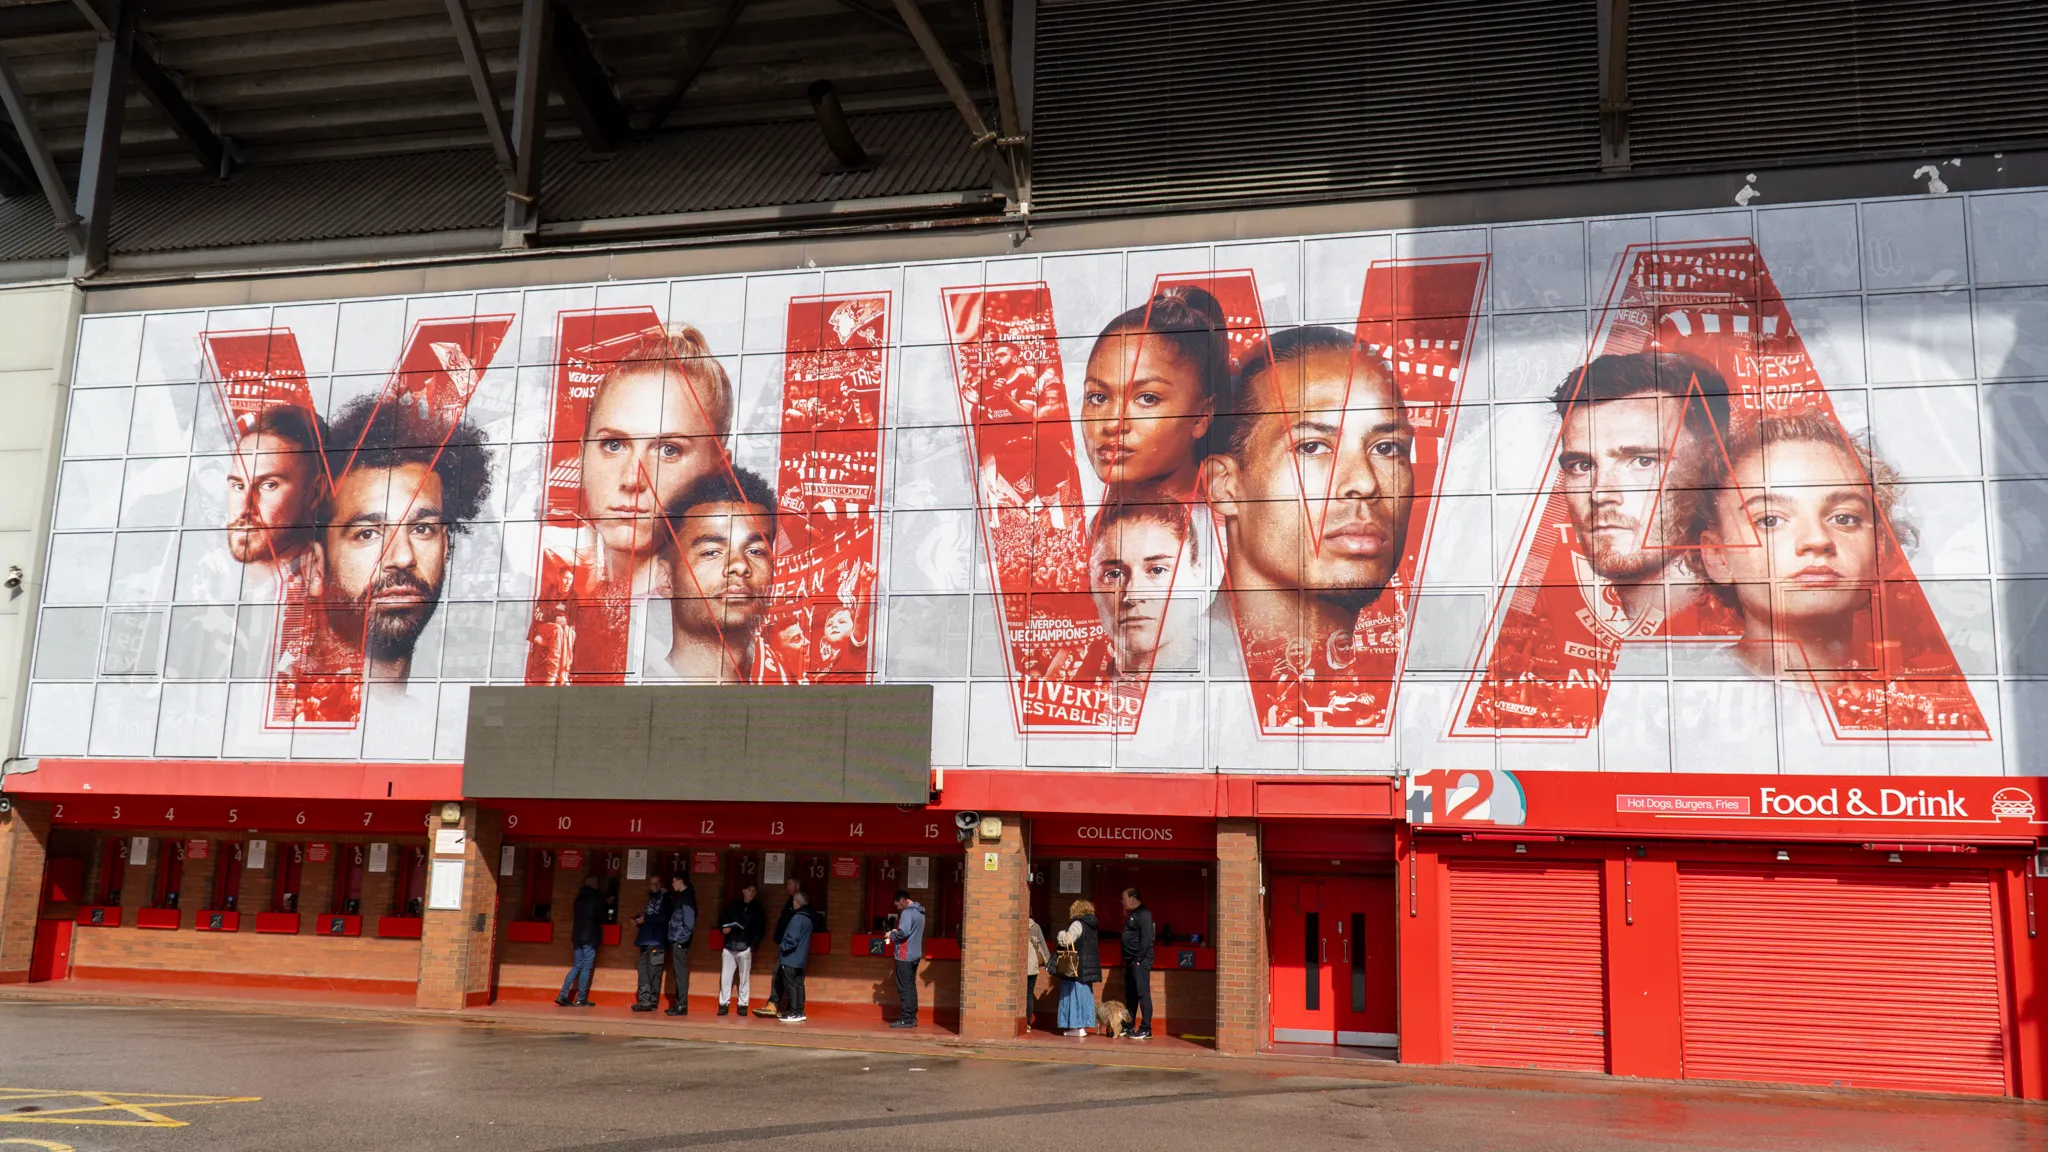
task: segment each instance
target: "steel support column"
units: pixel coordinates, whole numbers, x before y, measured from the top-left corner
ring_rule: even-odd
[[[539,226],[543,152],[553,10],[549,0],[523,0],[511,137],[513,172],[506,194],[502,245],[509,249],[528,245]]]
[[[78,184],[76,212],[83,236],[71,258],[71,275],[88,277],[106,266],[112,202],[116,184],[120,143],[133,52],[138,2],[123,0],[113,10],[111,35],[100,40],[95,49],[92,82]]]
[[[990,131],[948,55],[914,0],[893,0],[898,14],[972,133],[972,146],[977,148],[996,141],[997,135]]]
[[[499,168],[509,171],[514,167],[514,151],[477,34],[474,22],[465,0],[445,0],[450,20]]]
[[[1631,165],[1629,152],[1631,103],[1628,77],[1630,0],[1605,0],[1599,12],[1600,58],[1601,168],[1608,171],[1627,170]]]
[[[630,130],[628,115],[595,53],[589,37],[567,5],[557,2],[552,9],[551,50],[557,91],[569,109],[591,150],[601,153],[613,152]]]
[[[0,98],[16,131],[27,160],[52,208],[55,225],[66,238],[68,246],[73,253],[81,251],[81,238],[78,218],[68,189],[45,139],[9,58],[0,50]]]
[[[232,173],[233,154],[226,140],[218,134],[199,108],[191,102],[174,78],[155,58],[144,44],[135,40],[130,55],[130,71],[149,99],[170,123],[174,131],[199,160],[206,171],[223,178]]]
[[[711,56],[732,28],[747,5],[748,0],[728,0],[718,20],[692,48],[671,89],[644,123],[643,132],[658,132],[680,105],[687,91],[708,63]]]

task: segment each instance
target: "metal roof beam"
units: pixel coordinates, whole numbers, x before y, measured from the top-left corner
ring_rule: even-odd
[[[12,130],[12,124],[0,126],[0,196],[10,197],[23,194],[35,189],[38,183],[31,160]]]
[[[525,248],[537,232],[540,216],[539,198],[541,189],[551,34],[555,23],[549,0],[523,0],[510,142],[515,163],[505,195],[502,248]]]
[[[474,20],[464,0],[445,0],[451,23],[499,167],[508,171],[514,167],[515,159],[510,138],[478,37]]]
[[[874,25],[909,39],[916,39],[911,29],[901,20],[869,6],[866,0],[837,0],[840,6],[867,19]],[[965,68],[978,66],[978,62],[970,61],[948,49],[945,55],[955,63],[956,67]]]
[[[566,4],[557,3],[553,6],[552,61],[556,91],[561,95],[590,148],[601,153],[613,152],[630,131],[628,115],[591,47],[590,39]]]
[[[135,26],[140,0],[107,0],[115,6],[110,35],[100,40],[95,49],[92,87],[79,174],[76,212],[82,234],[72,253],[69,272],[75,277],[92,275],[106,267],[112,202],[117,178],[120,139],[135,40]]]
[[[75,9],[101,38],[110,38],[115,34],[118,20],[99,0],[73,0]]]
[[[221,178],[226,178],[233,170],[234,158],[227,141],[216,132],[211,124],[168,71],[163,68],[144,44],[136,39],[131,50],[129,64],[133,76],[151,102],[169,122],[173,130],[199,160],[203,168]]]
[[[1630,166],[1630,139],[1632,104],[1629,96],[1628,59],[1630,0],[1606,0],[1599,9],[1600,61],[1601,165],[1603,171],[1627,170]]]
[[[972,146],[977,148],[997,140],[997,135],[989,130],[959,74],[914,0],[893,0],[898,14],[972,133]]]
[[[51,205],[56,226],[64,235],[71,250],[76,253],[82,247],[79,223],[68,189],[34,115],[11,62],[4,51],[0,51],[0,101],[5,107],[40,186]]]
[[[680,105],[687,91],[704,69],[712,55],[736,22],[750,0],[728,0],[718,20],[692,48],[670,91],[656,107],[645,122],[643,132],[659,131]]]

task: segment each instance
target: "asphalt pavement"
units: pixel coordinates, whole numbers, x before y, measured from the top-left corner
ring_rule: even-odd
[[[1226,1071],[1141,1068],[1045,1061],[1012,1051],[933,1055],[814,1049],[779,1043],[723,1043],[570,1033],[436,1021],[397,1022],[148,1007],[0,1001],[0,1152],[248,1150],[420,1149],[435,1152],[658,1152],[665,1149],[760,1147],[901,1152],[983,1150],[1214,1152],[1321,1149],[1596,1152],[1658,1149],[1823,1152],[1999,1152],[2048,1148],[2048,1108],[2007,1102],[1732,1089],[1529,1090]]]

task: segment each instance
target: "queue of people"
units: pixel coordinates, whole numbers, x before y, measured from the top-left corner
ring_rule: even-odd
[[[795,1024],[805,1022],[806,978],[812,939],[823,926],[800,882],[793,877],[785,882],[785,898],[771,937],[774,958],[769,999],[758,1007],[750,1007],[752,974],[756,955],[770,938],[766,915],[758,898],[758,886],[748,881],[720,911],[717,925],[721,941],[717,1015],[755,1015]],[[665,881],[650,875],[644,909],[631,919],[638,955],[635,1013],[659,1009],[666,989],[670,1002],[666,1015],[687,1015],[690,977],[690,950],[698,925],[697,894],[687,875],[679,874]],[[572,963],[555,1003],[563,1007],[592,1007],[589,995],[598,946],[602,943],[606,904],[599,876],[586,876],[572,907]],[[923,956],[924,908],[899,888],[885,938],[902,1009],[892,1028],[918,1027],[917,971]]]
[[[746,882],[720,912],[718,926],[722,941],[717,1014],[757,1015],[792,1023],[805,1022],[805,981],[812,939],[821,926],[799,881],[791,877],[773,932],[774,964],[768,1001],[750,1010],[752,972],[756,953],[771,936],[756,884]],[[1069,1037],[1084,1038],[1102,1022],[1095,991],[1103,981],[1101,931],[1093,902],[1078,898],[1069,905],[1066,924],[1048,938],[1041,924],[1027,919],[1024,963],[1028,1004],[1035,1005],[1040,973],[1050,970],[1055,980],[1056,1028]],[[632,918],[639,955],[636,1013],[658,1009],[666,983],[672,983],[668,1016],[688,1014],[689,950],[697,928],[697,897],[687,875],[676,875],[666,882],[651,876],[644,911]],[[1121,891],[1124,921],[1118,942],[1123,981],[1119,1033],[1140,1041],[1153,1038],[1152,974],[1156,939],[1155,919],[1136,887]],[[890,1028],[905,1029],[919,1026],[918,969],[923,956],[925,909],[905,890],[897,889],[885,938],[901,1008]],[[586,1008],[597,946],[601,942],[604,901],[598,877],[587,877],[575,901],[572,918],[572,965],[555,1003]]]

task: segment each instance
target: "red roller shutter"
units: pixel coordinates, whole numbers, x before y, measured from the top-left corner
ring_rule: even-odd
[[[2000,1093],[2008,1092],[1993,889],[1986,872],[1899,868],[1796,869],[1792,867],[1681,865],[1680,887],[1684,1073],[1691,1078],[1788,1081],[1873,1087]]]
[[[1450,861],[1453,1060],[1465,1064],[1602,1071],[1606,1068],[1605,991],[1600,871],[1598,865]]]

